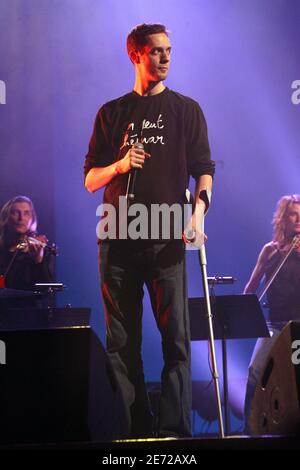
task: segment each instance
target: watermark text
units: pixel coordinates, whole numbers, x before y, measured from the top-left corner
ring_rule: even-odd
[[[0,80],[0,104],[6,104],[6,85],[4,81],[2,80]]]
[[[300,364],[300,340],[294,340],[292,343],[292,349],[295,350],[292,354],[292,362],[295,366],[296,365]]]
[[[0,340],[0,365],[5,365],[6,363],[6,345],[4,341]]]
[[[291,85],[291,88],[295,90],[292,94],[291,96],[291,100],[294,105],[296,105],[300,104],[300,80],[294,80]]]
[[[149,205],[145,205],[140,203],[132,203],[128,208],[126,196],[120,196],[119,201],[117,206],[107,203],[100,204],[97,208],[96,213],[100,218],[96,228],[96,233],[99,240],[153,240],[177,240],[182,239],[184,234],[187,240],[191,240],[195,232],[195,226],[199,233],[203,233],[203,212],[193,211],[192,204],[184,204],[174,203],[170,205],[165,203],[159,204],[153,203]],[[192,245],[188,248],[192,249]]]

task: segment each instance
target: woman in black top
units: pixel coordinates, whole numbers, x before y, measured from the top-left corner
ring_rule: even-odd
[[[274,233],[273,240],[264,246],[259,256],[255,267],[248,283],[245,288],[245,293],[254,293],[258,289],[260,282],[264,275],[267,282],[271,277],[288,251],[295,236],[298,236],[300,241],[300,195],[283,196],[279,201],[273,220]],[[270,309],[269,318],[270,322],[276,322],[281,321],[285,322],[296,319],[300,319],[300,242],[289,256],[271,285],[267,292],[268,305]]]
[[[17,196],[6,203],[3,207],[0,213],[0,273],[4,282],[5,287],[17,289],[33,289],[36,282],[51,282],[53,279],[53,270],[54,258],[51,252],[46,245],[48,240],[45,235],[36,235],[37,223],[37,218],[35,209],[31,200],[24,196]]]
[[[273,239],[263,247],[249,281],[246,286],[244,293],[255,293],[264,276],[267,283],[272,277],[295,241],[299,238],[299,241],[289,255],[267,291],[267,301],[269,309],[270,333],[271,338],[260,338],[257,342],[250,362],[245,402],[245,419],[246,423],[245,430],[247,434],[252,434],[251,422],[249,418],[251,413],[251,404],[253,396],[267,357],[283,326],[290,320],[300,320],[300,195],[288,195],[281,198],[278,202],[273,221],[274,232]]]

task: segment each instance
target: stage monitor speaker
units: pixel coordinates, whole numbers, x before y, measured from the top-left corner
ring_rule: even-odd
[[[0,361],[0,443],[26,443],[88,441],[102,441],[123,437],[125,430],[124,412],[119,390],[106,355],[99,339],[90,327],[68,327],[63,328],[36,330],[0,331],[1,356]]]
[[[299,433],[300,427],[300,366],[292,360],[292,356],[295,351],[292,346],[293,341],[300,340],[300,322],[289,322],[283,329],[277,338],[267,357],[258,383],[256,387],[251,405],[250,412],[247,424],[249,434],[254,435],[294,435]]]

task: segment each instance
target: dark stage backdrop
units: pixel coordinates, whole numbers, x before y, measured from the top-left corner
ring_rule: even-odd
[[[153,0],[149,2],[136,0],[0,0],[0,205],[16,194],[27,194],[36,202],[39,218],[39,230],[59,245],[60,253],[57,263],[57,279],[67,284],[67,290],[59,298],[60,305],[89,306],[93,309],[93,325],[100,337],[104,340],[104,323],[98,283],[96,234],[96,209],[102,198],[102,191],[92,195],[84,190],[82,167],[96,112],[101,104],[130,90],[133,85],[133,68],[126,54],[125,42],[127,32],[136,24],[143,22],[162,22],[168,26],[173,47],[173,54],[168,86],[199,101],[207,118],[212,154],[217,163],[213,204],[207,218],[206,229],[209,239],[207,245],[209,275],[232,275],[238,279],[235,285],[216,289],[217,294],[241,293],[262,245],[270,239],[272,214],[277,200],[284,194],[299,193],[300,169],[300,114],[299,93],[291,87],[300,77],[299,45],[300,41],[300,1],[295,0]],[[146,379],[159,381],[161,364],[160,343],[147,296],[145,300],[144,347]],[[244,384],[254,341],[230,341],[229,350],[229,372],[232,384]],[[193,348],[193,380],[209,380],[206,344],[194,343]],[[201,282],[196,252],[187,252],[190,296],[202,295]],[[241,410],[244,396],[244,385],[234,385],[231,392],[231,401],[235,410]]]

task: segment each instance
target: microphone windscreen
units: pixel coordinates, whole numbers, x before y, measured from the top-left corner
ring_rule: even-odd
[[[144,147],[143,143],[139,142],[136,142],[134,145],[134,147],[140,149],[144,149]]]

